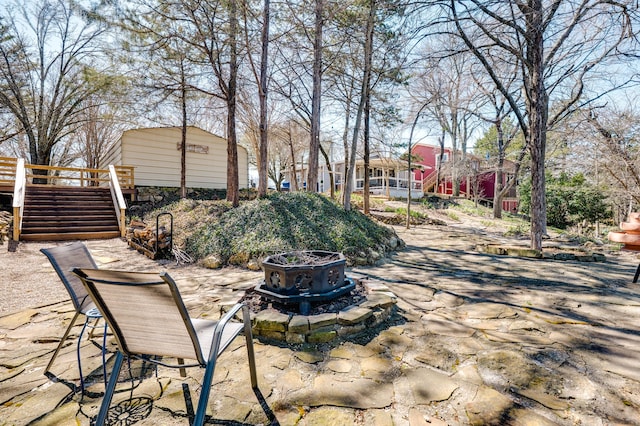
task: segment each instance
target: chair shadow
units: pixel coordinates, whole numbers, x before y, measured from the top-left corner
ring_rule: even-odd
[[[143,361],[138,365],[131,365],[131,371],[120,375],[119,382],[132,381],[131,387],[117,389],[116,393],[131,392],[130,397],[112,405],[109,409],[106,423],[111,426],[129,426],[148,418],[153,410],[154,399],[147,396],[133,396],[133,390],[145,379],[150,377],[156,366]],[[274,426],[280,425],[276,417],[259,388],[253,389],[260,406],[268,420],[268,424]],[[195,417],[195,409],[190,388],[187,383],[183,383],[182,387],[187,415],[179,415],[188,418],[190,423]],[[253,426],[253,424],[231,420],[218,419],[208,415],[205,420],[205,424],[232,426]],[[80,388],[72,383],[55,378],[55,381],[63,383],[77,392]],[[91,398],[101,398],[105,393],[88,392],[85,388],[85,395]],[[96,380],[102,380],[102,376],[98,373],[101,368],[96,371]],[[90,417],[90,424],[94,425],[97,415]],[[74,396],[71,392],[69,399]],[[123,373],[128,369],[124,368]]]
[[[81,392],[81,388],[79,384],[76,384],[72,382],[61,378],[54,374],[50,372],[45,372],[44,374],[48,379],[54,383],[59,383],[64,385],[69,388],[71,392],[68,394],[62,402],[65,403],[70,401],[76,394]],[[93,399],[98,398],[104,396],[104,392],[93,392],[86,389],[83,395]]]
[[[148,418],[152,412],[154,399],[142,396],[140,397],[131,397],[111,406],[108,413],[106,423],[111,426],[129,426]],[[270,425],[275,426],[281,426],[260,390],[256,388],[254,391],[260,405],[268,419]],[[185,382],[182,386],[185,399],[185,403],[187,411],[186,417],[191,421],[194,419],[195,415],[194,407],[189,386]],[[208,415],[205,420],[205,424],[232,426],[252,426],[254,424],[230,420],[217,419]],[[97,415],[90,418],[90,424],[94,426]]]
[[[281,426],[277,419],[259,388],[254,388],[253,390],[259,403],[271,426]],[[211,416],[207,416],[205,420],[205,424],[221,425],[228,426],[253,426],[253,424],[231,420],[225,420],[212,418]],[[187,384],[183,384],[183,389],[187,388],[185,395],[185,400],[187,404],[188,415],[190,419],[193,419],[195,415],[193,411],[193,405],[190,399],[190,395]],[[187,395],[189,395],[189,402],[186,401]],[[191,407],[191,411],[189,413],[189,407]]]

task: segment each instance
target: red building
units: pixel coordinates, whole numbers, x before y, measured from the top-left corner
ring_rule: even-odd
[[[457,167],[453,167],[454,161],[452,149],[445,147],[442,155],[439,180],[438,176],[438,164],[440,160],[441,148],[438,146],[422,144],[416,144],[412,150],[412,154],[418,158],[417,163],[423,165],[423,170],[414,170],[415,179],[422,180],[422,187],[425,194],[430,192],[448,195],[453,195],[453,179],[455,171],[460,182],[460,195],[472,199],[477,196],[483,202],[492,205],[495,197],[496,179],[497,173],[495,161],[482,159],[467,153],[464,162],[461,161],[461,152],[457,153],[455,160]],[[514,212],[517,210],[516,186],[514,184],[502,201],[502,210]],[[504,185],[510,180],[515,179],[515,166],[513,162],[505,160],[502,183]]]

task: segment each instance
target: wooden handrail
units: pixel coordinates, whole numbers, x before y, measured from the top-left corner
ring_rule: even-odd
[[[30,170],[30,173],[25,172],[25,177],[28,184],[41,185],[72,186],[106,186],[110,183],[109,169],[101,169],[68,167],[28,164],[24,163],[24,168]],[[114,166],[117,174],[120,187],[126,189],[134,189],[134,166]],[[10,157],[0,157],[0,180],[14,181],[16,163],[18,159]],[[37,183],[33,183],[35,178]],[[40,171],[43,173],[36,173]]]
[[[437,184],[436,180],[438,175],[437,171],[433,171],[433,172],[423,178],[423,183],[422,187],[424,191],[428,191],[432,186]]]
[[[125,216],[125,212],[127,207],[120,187],[119,178],[115,166],[109,164],[109,185],[111,194],[115,209],[120,231],[121,237],[125,237],[126,233]]]
[[[26,181],[25,164],[24,159],[18,159],[16,165],[13,202],[13,241],[19,241],[22,225],[22,220],[24,209],[24,203],[26,188]]]
[[[109,169],[97,169],[27,164],[24,159],[12,157],[0,157],[0,184],[13,184],[14,189],[13,200],[13,240],[18,241],[21,233],[26,189],[27,185],[40,186],[110,186],[111,190],[121,235],[125,237],[125,211],[127,207],[121,189],[134,189],[134,166],[109,166]]]

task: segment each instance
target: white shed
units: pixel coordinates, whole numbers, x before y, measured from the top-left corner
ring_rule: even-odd
[[[123,132],[121,138],[107,153],[102,164],[105,168],[108,164],[134,166],[135,186],[179,187],[181,166],[181,127],[164,127],[156,128],[133,129]],[[191,125],[187,130],[186,177],[186,187],[193,188],[226,189],[227,177],[227,141],[221,137]],[[238,145],[239,188],[247,188],[249,184],[249,161],[247,149]]]

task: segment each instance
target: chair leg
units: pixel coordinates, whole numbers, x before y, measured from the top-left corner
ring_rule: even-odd
[[[204,423],[206,415],[206,410],[210,393],[211,383],[213,378],[217,356],[212,356],[209,362],[206,367],[202,385],[200,397],[199,399],[195,417],[192,426],[202,426]]]
[[[106,321],[105,321],[103,333],[102,355],[102,361],[103,377],[105,385],[105,389],[107,385],[106,361],[106,346],[107,336],[108,326]]]
[[[45,375],[49,371],[63,344],[66,340],[70,334],[71,330],[80,314],[79,312],[76,312],[64,334],[59,343],[52,357],[49,362],[44,371]]]
[[[182,378],[186,377],[186,370],[185,368],[181,368],[179,369],[180,375]],[[177,361],[179,365],[183,365],[184,363],[184,359],[180,358],[178,358]]]
[[[216,367],[217,356],[212,356],[204,371],[204,376],[202,379],[202,388],[200,391],[200,399],[198,399],[198,408],[196,411],[196,416],[193,420],[193,424],[190,426],[201,426],[204,424],[204,420],[207,415],[207,405],[209,401],[209,395],[211,392],[211,384]]]
[[[79,336],[78,338],[77,347],[77,358],[78,366],[80,377],[80,381],[81,391],[84,396],[85,385],[84,387],[84,381],[81,363],[80,349],[82,341],[82,337],[87,326],[89,321],[89,318],[87,318],[83,326]]]
[[[244,306],[243,309],[244,335],[245,333],[246,345],[250,371],[250,375],[252,388],[256,389],[258,387],[257,378],[254,350],[250,316],[248,307]]]
[[[108,412],[120,373],[124,356],[119,350],[116,354],[114,365],[106,388],[105,393],[100,409],[98,416],[95,423],[96,426],[103,426],[106,420]]]
[[[202,385],[201,394],[199,399],[195,418],[192,426],[202,426],[205,420],[212,379],[214,374],[217,356],[212,356],[206,367]],[[248,306],[243,306],[243,317],[244,329],[250,366],[251,382],[253,389],[257,388],[257,379],[252,334],[250,316]]]
[[[91,325],[88,335],[88,338],[91,339],[93,338],[95,328],[97,328],[97,326],[100,320],[100,318],[96,318],[94,323],[92,327]]]

